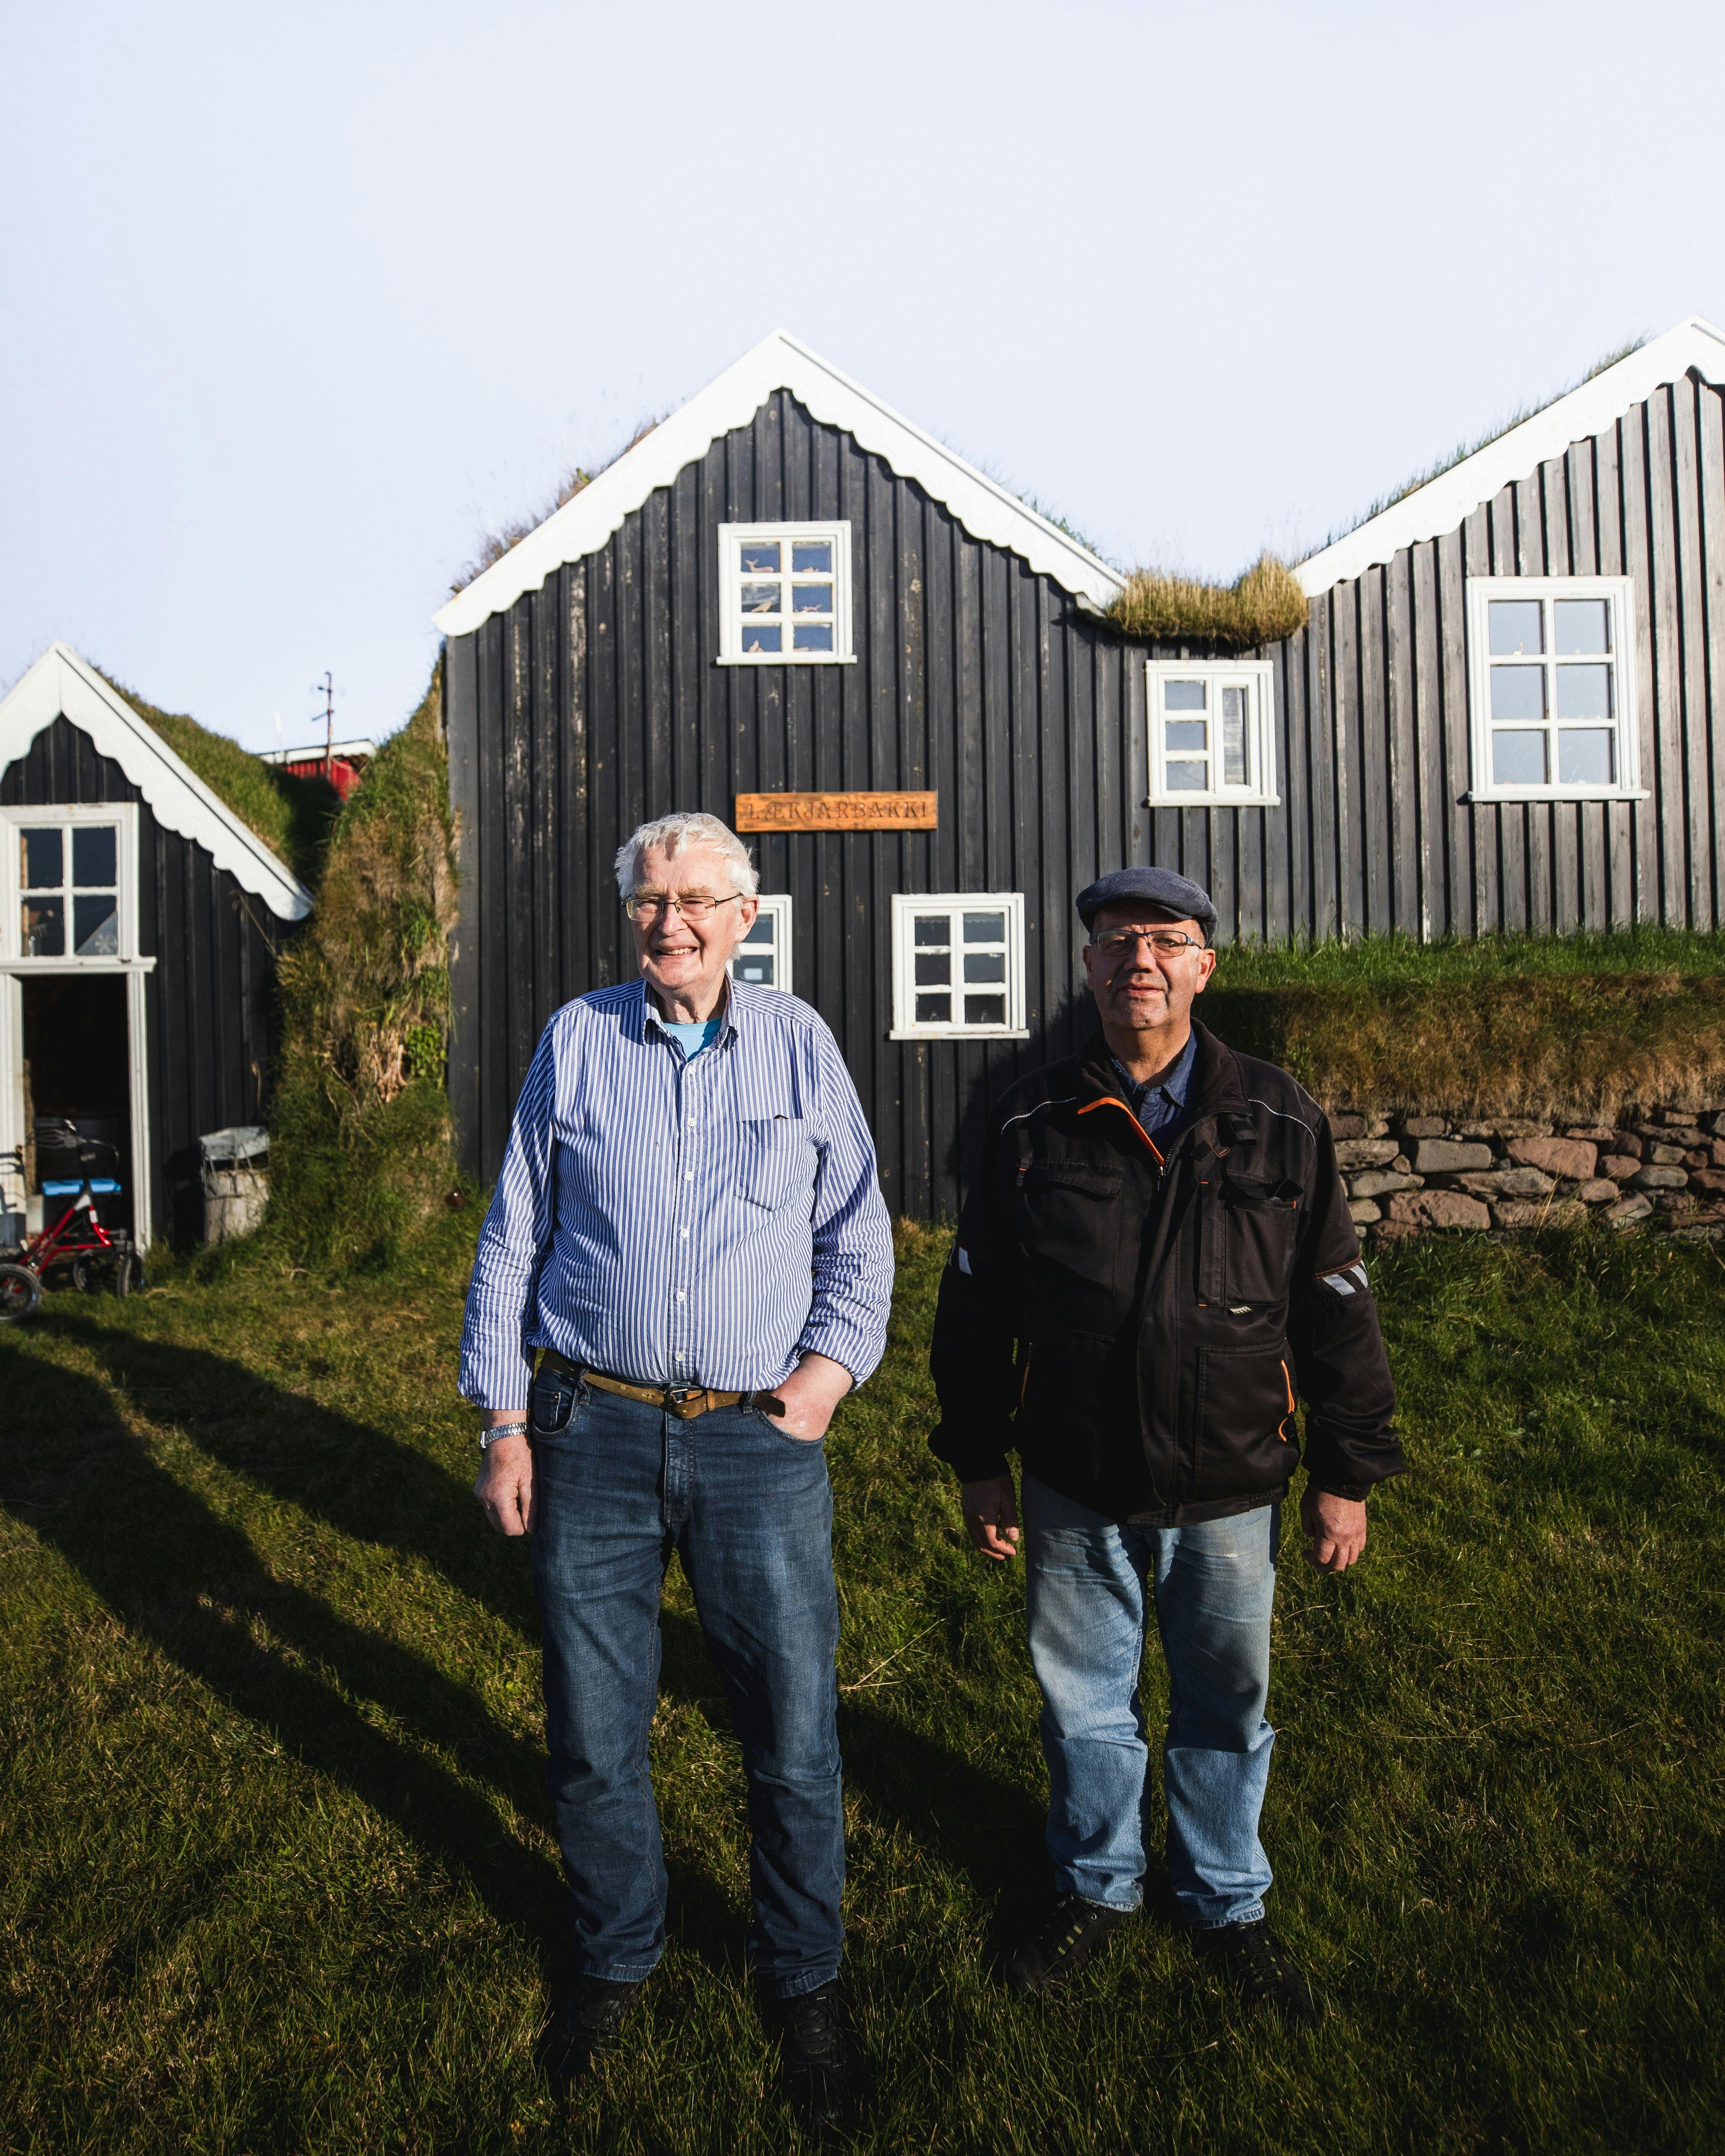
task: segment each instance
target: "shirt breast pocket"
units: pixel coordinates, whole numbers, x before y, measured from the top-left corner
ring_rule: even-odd
[[[740,1194],[750,1204],[775,1215],[798,1204],[806,1211],[812,1207],[817,1153],[803,1119],[781,1116],[747,1122],[742,1124],[739,1181]]]
[[[1287,1297],[1291,1276],[1298,1219],[1299,1186],[1224,1181],[1221,1192],[1221,1236],[1224,1264],[1224,1299],[1230,1303],[1277,1303]]]

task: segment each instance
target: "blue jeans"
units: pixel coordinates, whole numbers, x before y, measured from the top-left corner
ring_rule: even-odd
[[[659,1617],[664,1573],[674,1547],[685,1570],[742,1749],[752,1835],[750,1965],[777,1997],[798,1997],[836,1974],[842,1951],[843,1807],[835,1714],[838,1608],[830,1559],[831,1497],[823,1444],[794,1440],[755,1410],[718,1409],[689,1422],[544,1371],[534,1383],[532,1417],[537,1511],[531,1545],[534,1579],[542,1611],[550,1784],[582,1974],[619,1980],[645,1978],[663,1952],[666,1881],[647,1753],[660,1663]]]
[[[1275,1734],[1265,1719],[1280,1507],[1271,1506],[1178,1529],[1139,1529],[1119,1524],[1024,1476],[1029,1655],[1044,1701],[1040,1730],[1051,1783],[1048,1840],[1059,1890],[1125,1910],[1141,1902],[1147,1757],[1139,1685],[1150,1587],[1168,1672],[1169,1716],[1163,1751],[1168,1862],[1173,1891],[1185,1921],[1199,1928],[1260,1920],[1272,1876],[1257,1830]]]

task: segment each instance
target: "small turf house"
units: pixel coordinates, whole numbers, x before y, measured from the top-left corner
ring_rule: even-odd
[[[453,953],[452,1101],[467,1163],[490,1179],[538,1031],[557,1005],[633,968],[610,864],[622,838],[649,814],[700,807],[754,832],[767,904],[741,968],[810,999],[834,1028],[875,1131],[888,1203],[910,1214],[955,1210],[963,1126],[1016,1069],[1061,1051],[1083,1023],[1073,891],[1099,872],[1134,861],[1173,865],[1211,888],[1227,940],[1604,927],[1651,920],[1711,928],[1725,908],[1721,727],[1725,660],[1725,336],[1693,319],[1628,356],[1301,563],[1305,625],[1249,650],[1131,634],[1124,579],[1082,545],[783,333],[773,334],[471,582],[443,609],[452,794],[460,819],[464,911]]]
[[[105,679],[62,643],[49,647],[0,704],[0,856],[5,882],[0,922],[0,1214],[31,1213],[17,1161],[36,1116],[68,1116],[85,1134],[116,1143],[136,1239],[195,1232],[198,1136],[258,1121],[275,1049],[275,958],[286,932],[311,911],[311,896],[288,869]]]

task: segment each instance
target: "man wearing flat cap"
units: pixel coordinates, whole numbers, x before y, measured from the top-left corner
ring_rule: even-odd
[[[1067,1983],[1142,1903],[1147,1750],[1138,1681],[1147,1625],[1153,1612],[1169,1675],[1163,1770],[1168,1881],[1194,1944],[1252,2000],[1299,2021],[1316,2012],[1306,1979],[1264,1921],[1271,1871],[1257,1832],[1275,1734],[1265,1717],[1280,1512],[1301,1459],[1298,1403],[1306,1409],[1300,1523],[1319,1568],[1343,1571],[1365,1548],[1368,1492],[1404,1464],[1392,1428],[1394,1390],[1325,1114],[1285,1070],[1231,1050],[1190,1015],[1214,969],[1214,906],[1199,886],[1165,869],[1132,869],[1104,877],[1079,895],[1086,974],[1101,1026],[1080,1054],[1016,1082],[995,1107],[941,1287],[932,1360],[942,1418],[930,1443],[957,1471],[969,1537],[986,1558],[1010,1561],[1024,1536],[1029,1636],[1051,1790],[1047,1836],[1058,1897],[1049,1921],[1011,1953],[1007,1975],[1019,1989],[1040,1992]],[[1023,1474],[1016,1496],[1007,1455],[1014,1450]]]

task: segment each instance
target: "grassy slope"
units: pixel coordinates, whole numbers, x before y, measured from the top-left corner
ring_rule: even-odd
[[[1707,1099],[1725,1091],[1725,937],[1648,929],[1632,935],[1488,939],[1423,946],[1397,937],[1296,950],[1224,947],[1201,1012],[1228,1041],[1290,1068],[1326,1105],[1381,1107],[1414,1104],[1440,1113],[1543,1116],[1558,1108],[1589,1120],[1615,1118],[1629,1103]]]
[[[929,1406],[922,1359],[941,1240],[907,1233],[891,1354],[831,1440],[846,1628],[840,1656],[851,1827],[850,1984],[884,2092],[876,2149],[1689,2150],[1725,2136],[1725,2082],[1712,2002],[1725,1977],[1720,1931],[1722,1581],[1716,1556],[1725,1432],[1725,1271],[1707,1246],[1435,1242],[1399,1254],[1381,1276],[1414,1471],[1378,1502],[1366,1568],[1338,1582],[1285,1564],[1271,1715],[1281,1731],[1266,1823],[1279,1917],[1332,2003],[1316,2036],[1263,2028],[1211,1989],[1154,1905],[1077,1998],[1052,2005],[1008,1999],[988,1975],[998,1933],[1041,1892],[1040,1767],[1017,1578],[985,1572],[961,1545],[952,1494],[922,1449]],[[342,1287],[239,1266],[129,1306],[57,1296],[33,1330],[0,1336],[0,1649],[9,1678],[0,1696],[0,1934],[9,2010],[0,2035],[0,2141],[13,2150],[711,2150],[793,2145],[740,1966],[746,1844],[737,1759],[680,1577],[667,1591],[665,1679],[653,1742],[675,1890],[671,1944],[633,2046],[559,2136],[528,2067],[557,1896],[538,1748],[534,1615],[522,1553],[486,1537],[466,1496],[474,1453],[450,1382],[470,1214],[409,1275]]]
[[[324,779],[305,780],[266,763],[228,737],[213,732],[189,716],[160,710],[116,680],[104,677],[212,791],[305,882],[314,884],[327,830],[341,803]]]

